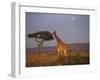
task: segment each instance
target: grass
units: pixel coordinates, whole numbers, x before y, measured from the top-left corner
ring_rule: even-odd
[[[26,56],[26,67],[34,67],[39,66],[37,67],[42,66],[50,66],[65,65],[74,65],[85,64],[89,64],[89,52],[85,52],[79,51],[81,52],[70,52],[69,56],[67,57],[57,57],[56,53],[57,54],[56,52],[49,52],[35,53],[27,53]]]

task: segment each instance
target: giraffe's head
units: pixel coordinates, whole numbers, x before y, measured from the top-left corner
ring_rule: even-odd
[[[56,31],[54,31],[50,34],[55,35],[56,35]]]
[[[55,40],[56,31],[52,31],[54,32],[51,32],[51,34]]]
[[[62,42],[62,41],[57,34],[57,33],[58,32],[54,31],[51,33],[54,39],[58,42]]]

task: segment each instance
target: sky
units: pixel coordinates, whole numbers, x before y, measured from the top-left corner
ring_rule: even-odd
[[[26,12],[25,14],[26,20],[25,18],[26,24],[25,23],[26,27],[26,34],[33,33],[31,32],[44,31],[49,31],[51,32],[56,31],[58,36],[64,41],[62,42],[68,43],[66,44],[77,43],[89,43],[89,15],[70,14],[66,14],[50,13],[38,13],[30,12]],[[36,42],[34,40],[27,37],[26,38],[26,48],[32,48],[37,47]],[[47,41],[42,45],[45,46],[55,46],[56,44],[57,43],[53,40],[51,41]]]

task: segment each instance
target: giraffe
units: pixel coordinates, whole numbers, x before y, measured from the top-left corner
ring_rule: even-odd
[[[55,31],[51,33],[54,38],[56,42],[57,55],[58,57],[62,56],[63,57],[67,57],[69,52],[68,47],[68,45],[66,44],[60,39],[56,33],[56,31]]]

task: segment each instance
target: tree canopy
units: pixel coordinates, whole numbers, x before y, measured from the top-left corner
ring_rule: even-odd
[[[31,38],[35,38],[42,39],[46,41],[51,40],[53,40],[53,37],[49,31],[40,31],[36,32],[28,34],[28,37]]]

